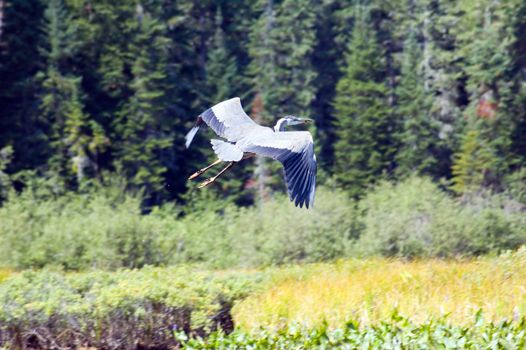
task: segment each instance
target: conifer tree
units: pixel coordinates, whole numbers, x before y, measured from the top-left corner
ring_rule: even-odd
[[[316,142],[319,166],[329,172],[333,172],[334,158],[333,141],[335,137],[333,100],[334,100],[336,84],[341,77],[340,63],[344,58],[348,40],[342,39],[342,32],[347,34],[347,27],[351,20],[347,20],[342,13],[348,11],[349,6],[336,0],[316,2],[313,10],[316,14],[316,47],[312,56],[313,67],[316,71],[316,78],[314,84],[316,88],[316,96],[312,105],[314,118],[316,122]]]
[[[464,68],[468,77],[467,85],[470,101],[465,113],[470,121],[470,127],[467,131],[466,139],[470,139],[469,135],[476,131],[479,143],[484,145],[495,158],[487,162],[485,167],[478,169],[485,174],[471,174],[475,177],[486,177],[486,185],[499,186],[504,174],[515,161],[515,155],[511,152],[512,134],[518,120],[514,106],[517,94],[516,76],[512,54],[512,48],[516,38],[511,22],[501,20],[515,11],[515,7],[509,4],[490,1],[465,1],[458,4],[457,9],[462,16],[462,20],[457,31],[460,45],[459,52],[465,59]],[[457,170],[463,165],[458,163],[454,165]],[[489,173],[493,182],[489,182]]]
[[[362,9],[358,13],[349,47],[347,62],[343,77],[338,82],[334,104],[335,110],[337,134],[337,140],[335,144],[336,180],[353,196],[358,196],[362,194],[365,186],[374,182],[381,176],[384,171],[390,171],[392,167],[393,147],[391,136],[393,129],[393,120],[387,104],[387,89],[385,83],[385,64],[382,53],[382,49],[378,44],[374,31],[370,23],[366,10]]]
[[[229,51],[225,39],[225,34],[222,28],[223,22],[222,10],[218,6],[215,22],[216,28],[212,44],[208,52],[208,57],[206,66],[207,84],[206,94],[204,98],[210,106],[211,105],[235,96],[239,96],[242,91],[243,83],[243,79],[238,72],[236,59]]]
[[[254,60],[255,83],[258,90],[262,94],[265,113],[274,119],[285,114],[290,114],[307,117],[311,115],[310,107],[315,95],[315,89],[313,84],[316,74],[312,65],[311,58],[316,42],[315,29],[315,15],[312,10],[313,6],[313,0],[284,0],[275,10],[271,8],[264,12],[263,21],[253,37],[251,53]]]
[[[46,133],[46,128],[39,116],[38,104],[36,102],[38,94],[38,84],[35,78],[37,73],[45,63],[39,49],[44,38],[42,31],[43,13],[46,5],[40,0],[11,0],[5,2],[2,11],[2,34],[0,38],[0,148],[11,144],[14,155],[10,167],[11,171],[18,171],[22,169],[41,167],[46,163],[49,148]]]
[[[480,137],[480,133],[474,129],[468,131],[464,136],[459,151],[455,153],[452,168],[452,172],[453,176],[451,189],[459,194],[464,194],[473,192],[478,190],[488,183],[493,176],[491,168],[494,168],[496,158],[491,147]]]
[[[67,183],[72,180],[71,176],[76,174],[78,180],[82,179],[86,168],[94,169],[94,175],[99,175],[97,160],[93,155],[104,147],[105,139],[103,131],[84,111],[84,106],[82,102],[81,79],[73,75],[75,68],[73,64],[74,58],[77,53],[78,40],[76,23],[66,9],[62,0],[50,0],[44,15],[46,22],[45,31],[47,40],[43,50],[47,66],[46,71],[40,74],[42,81],[41,109],[49,126],[52,154],[48,162],[51,170]]]
[[[437,166],[432,175],[437,178],[450,176],[452,153],[457,147],[464,122],[462,111],[466,106],[468,99],[465,92],[465,77],[458,56],[458,39],[453,29],[458,22],[458,16],[455,10],[456,1],[446,0],[415,0],[415,4],[419,9],[418,22],[422,28],[422,65],[426,95],[430,97],[430,103],[429,116],[431,124],[438,128],[438,135],[440,142],[436,144],[436,154]]]
[[[272,0],[266,0],[261,4],[264,9],[258,22],[255,26],[251,36],[250,51],[253,61],[251,66],[256,91],[261,98],[262,106],[260,124],[274,124],[277,118],[292,114],[303,117],[311,117],[311,105],[315,97],[314,81],[316,77],[316,73],[312,65],[312,54],[316,44],[315,25],[314,0],[286,0],[275,6]],[[274,187],[283,189],[283,183],[279,176],[267,177],[263,175],[269,173],[265,160],[259,160],[259,166],[255,169],[259,173],[260,180]],[[279,174],[276,168],[272,173]],[[272,163],[272,166],[280,166]]]
[[[421,174],[436,175],[437,161],[436,157],[440,143],[438,136],[438,127],[430,115],[430,97],[424,87],[424,79],[422,67],[422,51],[418,41],[417,28],[409,28],[409,33],[404,43],[403,59],[399,86],[397,88],[397,113],[400,123],[400,131],[398,135],[399,148],[396,157],[398,175],[406,176],[416,172]]]
[[[165,186],[165,178],[167,167],[163,160],[163,155],[168,152],[173,142],[171,133],[167,128],[166,97],[164,92],[168,89],[166,85],[166,68],[167,50],[169,43],[165,35],[165,26],[145,11],[135,21],[129,24],[136,30],[130,54],[133,59],[131,70],[133,76],[130,86],[132,94],[122,107],[114,126],[116,133],[115,137],[118,141],[115,160],[116,166],[122,170],[129,180],[129,184],[134,188],[143,190],[147,199],[150,204],[158,203],[166,193]]]
[[[244,101],[247,101],[249,87],[245,78],[238,68],[237,60],[231,51],[226,41],[226,34],[223,28],[224,23],[221,6],[218,6],[215,18],[215,30],[214,37],[208,52],[208,56],[206,66],[206,90],[204,88],[202,100],[205,101],[206,105],[211,106],[221,101],[238,96]],[[244,202],[245,194],[243,190],[243,186],[250,176],[246,166],[242,167],[234,167],[214,188],[218,189],[224,197],[231,200]],[[204,151],[208,156],[209,162],[213,162],[217,157],[206,141],[206,147],[203,147]]]

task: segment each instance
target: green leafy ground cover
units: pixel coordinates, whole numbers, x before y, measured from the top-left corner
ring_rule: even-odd
[[[237,331],[227,335],[222,332],[215,332],[207,338],[195,338],[189,339],[183,334],[178,334],[182,344],[182,348],[189,349],[340,349],[522,349],[526,348],[526,325],[524,319],[516,322],[484,323],[480,313],[475,324],[463,327],[455,326],[448,323],[446,319],[419,324],[413,324],[406,319],[394,314],[391,318],[378,325],[362,327],[353,323],[348,323],[346,327],[335,329],[330,329],[326,327],[311,329],[295,325],[276,331],[263,329],[255,333],[249,333]]]

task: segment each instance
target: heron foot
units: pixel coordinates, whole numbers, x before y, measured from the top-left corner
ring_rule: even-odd
[[[192,180],[196,178],[204,173],[204,170],[202,169],[197,171],[189,177],[188,180]]]
[[[218,160],[204,168],[201,169],[197,171],[188,178],[190,180],[194,179],[199,176],[201,175],[208,170],[214,166],[222,162],[219,158]]]
[[[200,184],[199,183],[198,188],[203,188],[213,183],[217,179],[213,178],[209,178],[205,180]]]

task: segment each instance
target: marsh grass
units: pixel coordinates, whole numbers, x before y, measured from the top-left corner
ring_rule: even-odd
[[[521,249],[517,253],[471,260],[424,260],[408,261],[383,259],[349,260],[331,264],[317,264],[286,268],[275,274],[274,285],[261,293],[250,297],[234,308],[234,316],[237,326],[248,331],[261,326],[280,327],[298,323],[310,327],[318,327],[326,322],[332,327],[341,327],[351,319],[362,325],[377,324],[397,313],[417,323],[445,317],[454,324],[465,325],[473,323],[476,315],[486,321],[519,320],[526,312],[526,249]]]
[[[0,268],[0,283],[6,279],[12,274],[12,270],[5,268]]]

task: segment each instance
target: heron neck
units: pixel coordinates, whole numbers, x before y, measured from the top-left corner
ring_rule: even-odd
[[[274,131],[276,132],[280,132],[284,131],[285,127],[287,124],[286,119],[284,118],[280,118],[282,119],[279,119],[274,127]]]

